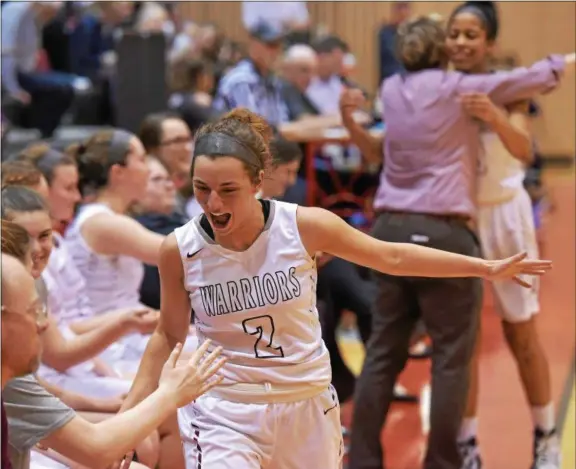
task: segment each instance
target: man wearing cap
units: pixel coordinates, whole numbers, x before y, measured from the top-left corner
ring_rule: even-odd
[[[250,38],[248,44],[248,58],[240,62],[222,78],[214,103],[214,107],[222,112],[238,107],[244,107],[264,117],[271,125],[276,126],[289,120],[289,113],[282,96],[282,87],[280,82],[273,72],[274,65],[282,49],[283,35],[281,31],[266,23],[259,23],[250,30]]]

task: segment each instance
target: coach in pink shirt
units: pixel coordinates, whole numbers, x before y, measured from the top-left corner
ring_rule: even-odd
[[[568,57],[553,56],[530,67],[488,75],[468,75],[446,71],[448,60],[444,47],[445,35],[440,25],[429,19],[424,18],[404,24],[398,31],[398,55],[407,72],[395,75],[384,81],[381,92],[386,125],[385,142],[372,136],[352,121],[352,112],[359,102],[356,90],[348,90],[342,95],[341,108],[344,123],[367,160],[384,162],[375,204],[378,215],[373,231],[376,238],[390,242],[408,242],[466,255],[480,256],[479,242],[471,228],[475,213],[475,199],[478,158],[480,150],[479,122],[470,118],[463,110],[458,98],[465,93],[478,92],[488,94],[492,101],[502,105],[554,90],[566,64]],[[457,439],[466,401],[470,362],[477,337],[482,296],[482,280],[467,278],[441,279],[395,277],[377,273],[376,277],[380,289],[373,319],[372,335],[367,347],[364,367],[356,389],[349,469],[382,469],[383,454],[380,435],[393,395],[394,382],[406,363],[411,333],[417,320],[422,318],[433,341],[432,370],[432,394],[428,448],[424,464],[424,469],[461,469],[462,460],[458,450]]]

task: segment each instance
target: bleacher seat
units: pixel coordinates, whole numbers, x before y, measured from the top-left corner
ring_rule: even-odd
[[[54,148],[62,150],[72,144],[85,140],[97,132],[107,127],[95,126],[62,126],[56,130],[51,143]]]
[[[2,161],[6,161],[10,156],[22,150],[27,146],[40,140],[41,140],[41,135],[39,131],[35,129],[25,129],[12,127],[7,131],[2,140]]]

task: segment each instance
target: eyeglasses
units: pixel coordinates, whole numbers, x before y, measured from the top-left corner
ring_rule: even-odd
[[[48,321],[48,309],[46,304],[39,300],[37,300],[30,306],[29,306],[24,314],[34,319],[35,322],[38,327],[42,327],[46,325]],[[2,313],[12,314],[21,316],[22,314],[9,309],[2,305],[1,309]]]

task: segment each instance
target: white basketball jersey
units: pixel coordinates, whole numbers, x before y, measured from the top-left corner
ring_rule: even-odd
[[[298,230],[296,217],[297,205],[274,201],[266,201],[270,206],[270,212],[263,231],[250,248],[242,252],[231,251],[218,245],[202,227],[200,215],[175,231],[184,268],[185,286],[189,294],[199,341],[211,339],[214,346],[221,345],[228,360],[222,371],[226,384],[239,383],[301,384],[328,385],[332,379],[329,355],[321,336],[321,329],[316,304],[317,275],[315,261],[310,257],[302,243]]]
[[[108,207],[99,203],[83,205],[73,222],[68,228],[65,235],[65,244],[71,258],[85,282],[85,291],[91,304],[92,310],[96,315],[124,308],[137,308],[141,306],[139,298],[139,289],[144,273],[144,268],[142,262],[135,258],[124,255],[105,255],[94,252],[84,239],[81,230],[82,224],[91,217],[100,213],[115,213]]]
[[[522,162],[512,156],[506,148],[496,133],[489,131],[481,132],[481,139],[483,150],[483,159],[480,173],[478,191],[478,201],[479,205],[492,205],[502,203],[512,199],[516,195],[519,190],[523,190],[523,183],[525,175],[525,168]]]

